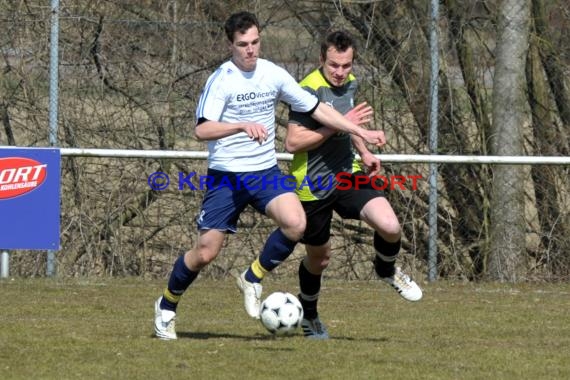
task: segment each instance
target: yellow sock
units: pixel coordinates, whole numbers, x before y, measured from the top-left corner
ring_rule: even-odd
[[[265,274],[269,272],[266,269],[262,267],[260,263],[259,258],[257,258],[251,265],[250,269],[255,276],[260,279],[260,280],[264,278]]]
[[[165,288],[164,293],[163,291],[163,296],[167,301],[171,303],[176,304],[180,301],[181,295],[176,295],[170,292],[168,288]]]

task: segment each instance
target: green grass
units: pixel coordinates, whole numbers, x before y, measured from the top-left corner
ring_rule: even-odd
[[[299,336],[272,338],[258,322],[250,319],[242,308],[242,300],[232,278],[219,281],[200,280],[186,293],[179,307],[177,326],[179,340],[167,342],[152,337],[153,302],[167,281],[135,279],[17,279],[0,281],[0,378],[9,379],[354,379],[570,379],[570,361],[567,356],[570,345],[570,285],[544,285],[457,284],[446,282],[423,284],[425,298],[417,303],[407,303],[384,283],[326,281],[323,288],[320,309],[322,318],[328,325],[331,339],[327,341],[311,341]],[[265,282],[265,294],[278,289],[296,293],[297,286],[292,279],[268,278]]]

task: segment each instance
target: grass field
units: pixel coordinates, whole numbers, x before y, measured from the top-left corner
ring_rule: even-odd
[[[327,322],[332,339],[325,341],[311,341],[299,336],[272,338],[258,322],[250,319],[242,308],[242,299],[231,278],[219,281],[198,280],[184,297],[178,311],[177,328],[180,340],[167,342],[156,340],[152,333],[153,305],[166,281],[135,279],[17,279],[0,281],[0,379],[372,379],[570,379],[570,285],[532,285],[468,284],[443,282],[424,284],[424,299],[416,304],[403,301],[389,286],[379,282],[344,282],[328,280],[324,283],[320,307],[322,319]],[[265,282],[264,294],[277,290],[296,292],[297,286],[293,279],[268,278]]]

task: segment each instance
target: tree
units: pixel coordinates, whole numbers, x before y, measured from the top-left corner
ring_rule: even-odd
[[[526,105],[525,99],[526,90],[525,67],[528,48],[529,28],[529,0],[505,0],[500,3],[498,15],[498,36],[496,48],[496,61],[493,90],[493,134],[491,138],[491,153],[495,155],[523,155],[523,125],[525,121]],[[501,281],[517,281],[522,257],[525,250],[524,183],[523,167],[510,165],[498,165],[493,170],[493,186],[491,204],[491,250],[489,256],[489,278]]]

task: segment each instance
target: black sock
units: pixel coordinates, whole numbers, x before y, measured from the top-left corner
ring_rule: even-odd
[[[321,281],[322,275],[315,275],[309,272],[305,267],[302,260],[298,271],[300,290],[299,299],[303,307],[304,314],[304,318],[309,319],[315,319],[318,315],[317,308],[317,304],[321,286]]]
[[[401,239],[393,243],[388,242],[382,238],[376,231],[374,234],[374,246],[377,252],[373,261],[375,270],[379,277],[384,278],[393,276],[395,272],[395,265],[396,259],[401,247]]]

